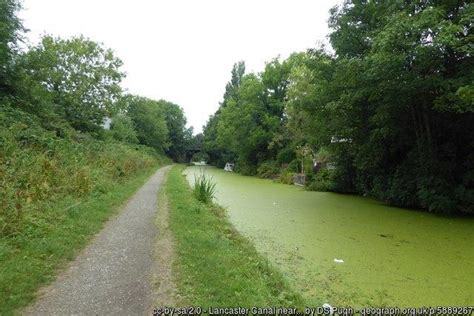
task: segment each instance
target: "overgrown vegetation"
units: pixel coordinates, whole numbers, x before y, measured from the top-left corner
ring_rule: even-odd
[[[23,230],[14,235],[0,238],[0,315],[10,315],[33,300],[36,292],[41,286],[54,280],[59,268],[63,267],[68,260],[73,260],[79,250],[86,246],[94,234],[100,231],[104,224],[110,217],[145,181],[155,170],[156,166],[140,171],[121,183],[112,182],[106,193],[102,193],[95,190],[86,195],[79,197],[72,195],[64,196],[61,200],[44,201],[38,209],[38,213],[29,215],[28,220],[23,222]]]
[[[45,282],[52,280],[56,269],[72,258],[100,228],[117,207],[131,195],[158,166],[169,161],[148,147],[98,139],[88,134],[79,133],[70,128],[63,129],[63,137],[58,137],[55,132],[44,129],[36,116],[8,106],[0,106],[0,200],[0,314],[10,314],[17,308],[28,303],[33,299],[35,291]]]
[[[216,184],[213,180],[211,176],[207,175],[202,171],[199,175],[195,175],[194,181],[193,192],[194,197],[199,201],[207,204],[212,203],[215,193],[216,188]]]
[[[131,146],[117,142],[98,140],[87,134],[76,133],[72,130],[68,130],[69,136],[65,138],[58,138],[54,132],[48,131],[41,127],[38,119],[34,116],[13,108],[0,106],[0,142],[2,149],[0,153],[0,237],[13,237],[34,229],[38,222],[48,218],[48,207],[69,197],[79,200],[86,196],[105,194],[116,185],[135,177],[137,173],[150,170],[164,162],[151,148],[139,145]],[[54,219],[48,219],[51,224]]]
[[[303,307],[303,302],[300,296],[294,293],[280,273],[258,254],[251,243],[240,235],[230,224],[226,218],[225,211],[217,205],[199,202],[193,195],[191,189],[182,174],[183,168],[177,165],[170,171],[166,186],[166,192],[170,207],[170,225],[175,237],[177,258],[175,264],[177,275],[178,291],[183,300],[180,305],[234,307],[237,301],[239,306],[292,306]]]
[[[103,223],[123,201],[127,199],[149,174],[166,161],[149,148],[139,145],[132,146],[122,143],[99,140],[87,134],[78,133],[71,129],[63,130],[67,136],[57,137],[55,132],[42,128],[38,118],[15,108],[0,106],[0,192],[0,314],[9,314],[17,308],[30,302],[39,286],[52,279],[56,268],[69,259],[101,228]]]
[[[136,96],[124,95],[120,83],[124,77],[121,60],[115,56],[112,50],[81,36],[64,40],[47,34],[37,45],[21,50],[19,43],[23,38],[24,30],[17,16],[20,5],[18,0],[0,0],[0,314],[11,314],[18,308],[29,303],[40,286],[53,278],[55,270],[73,257],[100,228],[114,210],[134,192],[155,169],[169,161],[165,154],[176,160],[184,159],[186,146],[192,130],[185,128],[186,121],[182,110],[178,105],[162,100],[156,101]],[[111,131],[106,128],[111,119]]]
[[[2,0],[0,4],[1,25],[0,40],[1,79],[0,86],[0,189],[0,237],[16,236],[22,233],[38,214],[47,213],[42,204],[58,201],[67,196],[81,197],[90,194],[106,193],[114,183],[127,181],[142,171],[158,165],[159,156],[167,152],[177,161],[185,155],[185,144],[191,136],[190,130],[185,128],[186,120],[180,107],[164,100],[156,101],[136,96],[124,95],[120,83],[124,77],[121,60],[115,56],[112,50],[81,36],[68,39],[62,39],[48,35],[44,36],[39,44],[22,51],[18,47],[24,31],[17,15],[20,6],[17,0]],[[107,130],[105,122],[112,117],[111,130]]]
[[[303,162],[309,188],[368,195],[398,206],[422,208],[433,212],[448,213],[474,213],[474,92],[473,31],[474,7],[470,1],[376,1],[349,1],[331,10],[329,22],[332,51],[321,47],[294,54],[285,60],[274,59],[267,64],[263,72],[246,74],[243,61],[235,64],[220,107],[209,120],[204,130],[204,148],[209,154],[211,163],[221,167],[227,162],[236,162],[237,169],[244,174],[258,174],[263,177],[279,178],[286,183],[293,172],[302,172],[302,168],[292,169]],[[317,163],[315,167],[321,174],[313,176],[313,163]]]
[[[186,159],[186,148],[192,137],[192,129],[185,128],[186,120],[183,111],[178,105],[164,100],[157,101],[142,97],[125,94],[120,85],[126,74],[121,69],[123,63],[111,49],[82,36],[65,39],[46,34],[39,43],[22,50],[17,47],[24,31],[16,13],[20,9],[19,0],[1,0],[0,5],[1,24],[0,41],[0,65],[2,74],[0,78],[0,104],[21,110],[37,117],[36,123],[60,137],[66,128],[71,128],[98,138],[111,135],[115,139],[121,142],[137,143],[151,147],[160,153],[165,153],[175,160],[180,161]],[[111,121],[111,133],[104,130]]]

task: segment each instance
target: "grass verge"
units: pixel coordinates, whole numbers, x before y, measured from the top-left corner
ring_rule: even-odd
[[[258,306],[288,306],[303,307],[303,299],[291,289],[281,274],[269,264],[267,260],[258,254],[251,242],[239,234],[227,220],[224,210],[220,206],[201,203],[194,197],[192,191],[182,173],[184,167],[176,166],[170,171],[166,186],[166,192],[170,209],[170,227],[175,236],[176,254],[175,268],[179,295],[182,299],[181,305],[185,306],[190,304],[204,308],[211,306],[218,307],[241,306],[245,307]]]
[[[55,222],[42,221],[38,220],[35,227],[31,226],[32,232],[26,232],[13,237],[0,239],[0,315],[7,315],[14,314],[15,310],[30,303],[34,298],[39,287],[53,281],[58,268],[63,267],[68,260],[72,260],[76,255],[101,228],[110,216],[116,212],[119,208],[145,181],[156,169],[156,165],[140,172],[124,182],[118,182],[105,193],[100,195],[91,195],[79,198],[71,196],[65,197],[62,201],[49,206],[48,217],[54,216]]]

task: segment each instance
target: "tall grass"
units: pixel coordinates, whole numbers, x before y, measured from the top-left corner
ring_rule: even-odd
[[[194,176],[194,183],[193,194],[196,199],[202,202],[207,204],[211,203],[215,195],[216,184],[213,180],[213,178],[203,172],[199,174]]]
[[[256,250],[253,244],[237,232],[227,219],[225,210],[215,204],[204,204],[197,201],[182,174],[183,166],[176,166],[170,171],[165,188],[170,208],[170,228],[173,233],[175,241],[176,256],[174,268],[179,299],[178,306],[200,306],[204,308],[210,306],[220,307],[239,306],[245,307],[258,306],[285,306],[304,307],[304,302],[300,295],[293,290],[281,273],[277,270],[263,257]]]
[[[158,164],[158,156],[143,146],[132,146],[116,142],[98,140],[88,135],[71,131],[68,137],[58,137],[54,131],[49,131],[41,127],[40,122],[33,116],[18,110],[2,106],[0,113],[0,238],[27,233],[36,227],[39,221],[45,220],[54,222],[54,218],[50,218],[48,211],[53,204],[69,197],[80,199],[86,196],[107,193],[114,184],[126,181],[140,171],[146,170]]]
[[[159,165],[165,162],[155,151],[143,146],[132,145],[97,139],[89,135],[79,133],[67,127],[61,131],[43,128],[41,123],[35,116],[7,106],[0,105],[0,315],[12,315],[15,309],[30,302],[39,286],[52,280],[57,267],[73,257],[102,226],[115,209],[132,194]]]

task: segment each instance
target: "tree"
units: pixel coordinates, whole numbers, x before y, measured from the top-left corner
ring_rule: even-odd
[[[131,143],[138,143],[137,133],[134,126],[133,120],[129,116],[124,113],[119,113],[112,118],[111,128],[110,128],[112,136],[119,141]]]
[[[283,126],[283,112],[287,88],[289,81],[289,75],[293,60],[281,62],[276,59],[267,64],[264,72],[259,75],[251,74],[243,75],[244,68],[242,63],[234,64],[231,81],[227,85],[222,105],[213,117],[211,117],[204,131],[205,139],[204,144],[212,162],[217,160],[222,164],[226,162],[222,159],[217,159],[213,157],[225,157],[225,161],[237,161],[241,171],[248,174],[256,174],[258,165],[267,160],[272,160],[276,159],[278,149],[273,140]]]
[[[225,107],[227,105],[227,101],[231,99],[235,99],[238,98],[238,90],[241,84],[242,79],[245,73],[245,62],[243,61],[239,61],[233,65],[233,68],[231,72],[231,79],[227,84],[225,88],[224,98],[222,103],[222,107]]]
[[[472,37],[473,4],[464,1],[384,2],[375,4],[370,2],[348,1],[338,10],[333,11],[331,40],[338,56],[336,71],[331,85],[340,93],[333,93],[331,109],[343,119],[346,131],[350,131],[352,142],[336,146],[352,149],[341,151],[339,157],[352,166],[355,173],[352,178],[357,190],[361,193],[372,195],[397,205],[422,207],[437,212],[472,211],[474,177],[466,170],[472,170],[473,132],[471,127],[474,122],[472,100],[468,96],[473,80]]]
[[[317,149],[328,143],[333,133],[334,120],[339,118],[328,115],[327,105],[330,101],[330,84],[334,70],[334,62],[330,56],[323,50],[311,50],[306,53],[299,56],[298,61],[293,63],[289,77],[290,84],[288,88],[285,106],[286,127],[290,141],[288,145],[295,149],[300,146],[309,145],[312,149]],[[341,127],[337,126],[338,133],[341,133]]]
[[[162,100],[158,101],[159,105],[163,112],[167,126],[168,131],[169,143],[170,145],[166,151],[167,155],[171,157],[174,160],[180,162],[184,162],[186,153],[186,148],[188,140],[186,125],[186,118],[184,114],[183,109],[177,105],[167,101]]]
[[[139,142],[144,145],[150,146],[160,152],[165,152],[169,147],[168,131],[164,113],[159,101],[155,101],[147,98],[130,95],[124,95],[119,102],[119,107],[125,110],[127,114],[131,119],[135,128]]]
[[[291,81],[290,75],[293,68],[302,63],[305,53],[293,53],[287,60],[281,61],[277,58],[266,64],[264,71],[260,74],[266,93],[265,98],[265,102],[269,120],[267,128],[271,131],[273,135],[272,139],[268,145],[268,155],[271,159],[275,159],[280,151],[287,149],[291,144],[286,126],[288,117],[285,114],[285,108],[288,97],[288,91]]]
[[[121,92],[120,83],[124,75],[119,69],[122,65],[122,61],[114,56],[113,52],[96,43],[81,36],[65,40],[45,35],[39,45],[32,48],[20,57],[17,66],[22,82],[24,93],[30,104],[29,110],[37,113],[42,112],[53,112],[57,115],[64,118],[75,128],[82,131],[94,131],[99,129],[106,116],[111,116],[117,112],[115,106]]]
[[[423,208],[435,212],[457,212],[474,213],[474,89],[473,31],[474,5],[468,1],[433,0],[421,1],[370,1],[348,0],[332,10],[329,25],[332,29],[330,37],[334,53],[325,52],[324,47],[293,55],[285,61],[275,59],[268,63],[263,73],[243,75],[243,67],[234,66],[221,107],[209,120],[204,130],[204,145],[212,161],[235,158],[242,173],[254,173],[260,165],[275,166],[274,159],[287,163],[302,146],[306,146],[336,167],[318,178],[330,183],[314,186],[341,192],[351,192],[372,196],[395,205]]]
[[[272,131],[271,126],[275,123],[274,116],[269,113],[265,99],[265,87],[259,77],[253,74],[250,74],[243,77],[238,93],[238,99],[231,99],[227,102],[227,106],[222,109],[217,127],[217,141],[222,147],[226,147],[232,152],[236,153],[240,169],[243,173],[250,174],[255,174],[258,164],[269,158],[268,151],[268,146],[272,138]]]
[[[18,51],[17,43],[22,39],[21,34],[23,30],[21,22],[17,16],[17,13],[20,8],[20,3],[16,0],[1,0],[0,3],[0,98],[8,95],[12,93],[14,77],[13,79],[14,73],[12,69],[13,60]]]
[[[231,80],[226,85],[223,101],[216,112],[209,119],[203,129],[204,139],[203,143],[204,143],[203,147],[208,154],[210,163],[214,164],[220,167],[224,167],[225,163],[229,161],[235,161],[236,155],[228,146],[217,141],[218,134],[217,129],[221,111],[226,107],[229,100],[236,99],[238,98],[238,93],[242,79],[245,73],[245,63],[241,61],[234,64],[231,73]]]

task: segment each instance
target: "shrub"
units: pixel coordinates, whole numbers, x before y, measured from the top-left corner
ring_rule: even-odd
[[[200,201],[204,203],[211,203],[215,195],[216,184],[213,180],[213,178],[208,176],[204,173],[199,174],[194,176],[194,186],[193,193],[195,198]]]
[[[68,198],[79,199],[85,195],[106,193],[116,182],[126,181],[138,173],[156,166],[159,160],[155,151],[140,145],[129,146],[124,143],[100,141],[87,134],[78,133],[73,130],[69,131],[70,136],[63,135],[59,138],[55,131],[49,131],[43,128],[35,116],[7,106],[0,106],[0,166],[0,237],[24,234],[25,227],[41,218],[54,222],[54,215],[48,211],[51,204]]]
[[[296,173],[300,172],[301,166],[301,161],[298,159],[294,159],[288,164],[287,169],[288,171]]]
[[[305,158],[307,159],[304,159],[304,173],[306,177],[306,181],[312,181],[314,177],[315,173],[314,175],[313,159],[309,158]]]
[[[332,156],[331,153],[328,148],[324,147],[321,147],[316,154],[316,159],[321,162],[328,162],[332,160]]]
[[[277,180],[277,182],[279,182],[285,184],[293,184],[293,179],[294,173],[286,169],[280,174]]]
[[[236,164],[235,171],[240,173],[243,175],[252,176],[257,174],[257,167],[252,165],[247,164],[244,162],[240,162]]]
[[[270,179],[274,179],[277,178],[280,172],[277,162],[273,161],[268,161],[263,163],[258,167],[257,171],[257,175],[262,178]]]
[[[289,148],[284,148],[279,152],[277,156],[277,160],[280,165],[287,163],[289,163],[296,158],[296,155],[293,149]]]
[[[307,185],[307,189],[313,191],[333,191],[335,186],[334,177],[334,170],[322,169],[314,176],[314,179]]]
[[[137,133],[135,129],[134,124],[131,118],[124,114],[118,114],[112,118],[111,127],[110,131],[112,135],[116,140],[124,142],[134,143],[138,143]]]

